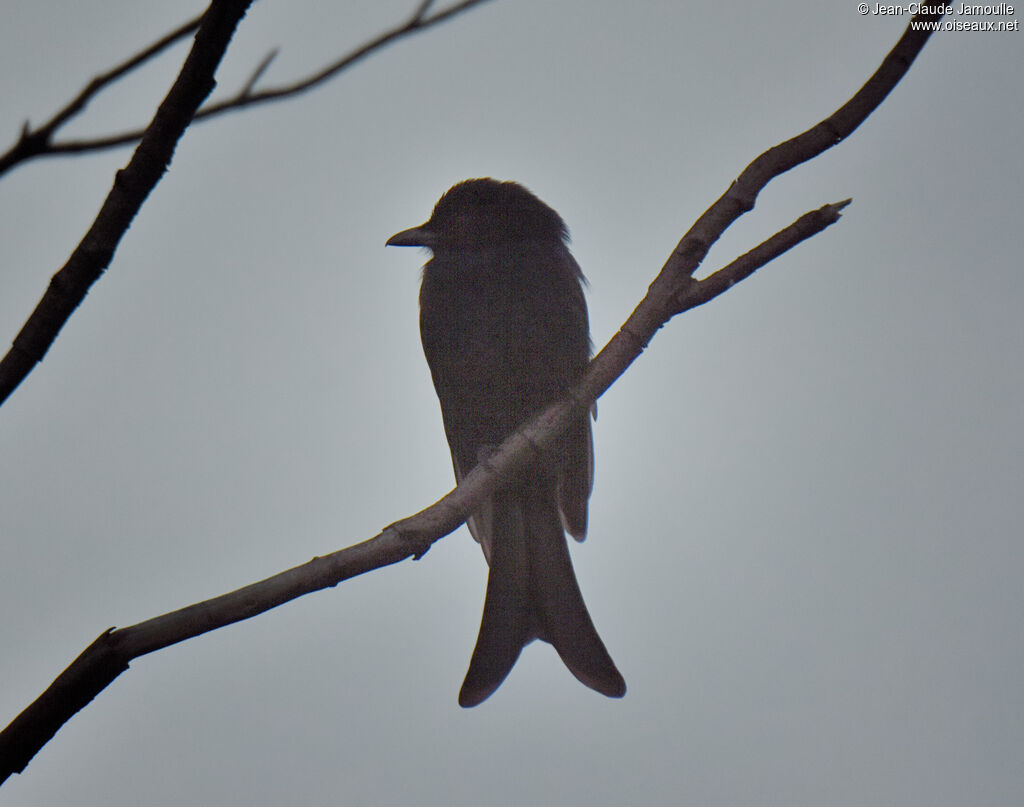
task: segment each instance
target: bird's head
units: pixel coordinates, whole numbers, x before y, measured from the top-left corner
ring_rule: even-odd
[[[436,204],[429,220],[420,226],[401,231],[387,240],[386,245],[429,247],[436,255],[451,250],[510,244],[520,241],[549,241],[563,245],[568,236],[566,226],[558,214],[524,187],[514,182],[504,182],[488,178],[465,180],[449,189]]]

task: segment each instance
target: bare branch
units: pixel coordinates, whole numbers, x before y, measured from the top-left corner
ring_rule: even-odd
[[[915,30],[916,22],[941,20],[942,13],[916,14],[900,39],[876,71],[849,101],[814,127],[768,150],[752,161],[721,197],[708,208],[681,239],[644,297],[618,332],[591,363],[577,393],[582,400],[596,400],[639,355],[657,331],[680,309],[677,304],[691,293],[692,276],[711,247],[731,223],[753,207],[758,194],[771,179],[814,157],[847,137],[877,108],[905,74],[931,35],[929,30]],[[940,4],[928,8],[943,9]]]
[[[329,80],[345,69],[393,41],[411,34],[424,31],[487,0],[463,0],[429,17],[420,16],[432,3],[424,3],[409,20],[386,31],[315,73],[295,82],[255,92],[246,92],[245,88],[227,99],[205,105],[195,116],[195,120],[204,120],[230,111],[297,95],[312,89]],[[106,146],[129,142],[137,137],[138,132],[119,136],[116,140],[92,141]],[[58,152],[66,148],[81,150],[83,145],[89,147],[88,142],[84,141],[77,144],[54,144],[53,151]]]
[[[683,293],[676,296],[676,305],[672,308],[674,315],[708,302],[751,275],[758,269],[806,239],[820,232],[840,219],[842,210],[852,202],[851,198],[840,202],[829,204],[805,214],[784,229],[724,267],[702,280],[691,282]]]
[[[728,218],[737,197],[727,192],[698,221],[680,243],[623,327],[591,362],[583,378],[565,400],[553,405],[516,431],[437,503],[384,529],[377,536],[240,589],[130,627],[105,632],[39,697],[0,734],[0,781],[20,770],[57,730],[139,656],[263,612],[299,596],[331,586],[356,575],[423,554],[437,540],[455,530],[475,507],[518,469],[551,447],[570,422],[594,402],[641,352],[655,332],[674,315],[716,297],[778,255],[834,223],[849,200],[828,205],[811,212],[704,280],[694,280],[689,263],[697,252],[702,253],[740,213]],[[908,29],[878,71],[847,105],[810,132],[821,129],[850,132],[874,110],[905,73],[930,34]],[[764,153],[754,161],[729,190],[743,183],[749,210],[757,193],[772,177],[816,155],[814,142],[801,135]],[[857,119],[841,117],[856,101]],[[751,181],[752,167],[772,166]],[[699,230],[696,248],[686,239]]]
[[[117,195],[128,188],[129,172],[136,163],[134,156],[131,164],[120,173],[98,219],[62,269],[52,278],[48,290],[13,342],[12,348],[0,362],[0,406],[44,356],[64,324],[109,263],[123,231],[115,233],[108,231],[99,239],[100,232],[112,219],[102,217],[125,202]],[[276,51],[266,56],[234,99],[208,107],[197,114],[192,106],[192,121],[262,102],[300,93],[326,80],[386,44],[410,33],[426,29],[487,0],[465,0],[422,20],[419,16],[428,6],[421,3],[416,16],[367,43],[310,78],[286,87],[251,94],[252,87],[275,55]],[[19,145],[0,160],[0,172],[19,161],[34,156],[94,150],[133,142],[152,133],[161,113],[146,130],[106,139],[47,145],[48,134],[34,146],[42,131],[23,135]],[[173,32],[117,68],[91,82],[89,86],[98,88],[148,58],[194,24],[190,22]],[[65,110],[46,126],[65,120],[72,114]],[[139,207],[135,204],[125,222],[125,227]],[[146,152],[140,145],[135,157]],[[91,97],[94,89],[87,96],[84,90],[80,97]],[[138,200],[139,205],[152,184]],[[163,165],[171,159],[169,151]]]
[[[89,102],[97,93],[155,56],[179,40],[196,30],[202,17],[200,15],[177,28],[114,68],[93,78],[74,99],[38,129],[33,130],[26,120],[19,141],[6,153],[0,156],[0,175],[19,163],[48,152],[51,147],[50,141],[56,130],[73,117],[83,111]]]
[[[84,109],[90,99],[102,89],[118,80],[129,72],[157,55],[168,47],[197,29],[202,19],[201,14],[166,35],[124,62],[108,71],[95,77],[69,105],[55,115],[53,119],[43,126],[40,131],[53,131],[73,116]]]
[[[201,22],[194,45],[169,93],[159,107],[143,138],[126,167],[117,172],[113,186],[93,223],[62,269],[54,275],[45,294],[15,339],[11,349],[0,363],[0,402],[4,401],[44,355],[65,322],[109,264],[120,240],[149,193],[161,178],[171,160],[177,142],[191,121],[194,112],[214,87],[213,75],[236,27],[252,0],[214,0]]]
[[[398,24],[309,76],[291,83],[254,92],[255,84],[278,51],[275,50],[258,65],[242,88],[228,98],[204,106],[195,116],[195,120],[205,120],[228,112],[301,94],[326,82],[360,60],[394,41],[409,35],[423,31],[489,0],[462,0],[429,16],[425,16],[433,4],[431,0],[419,4],[414,13],[404,22]],[[143,128],[106,136],[58,142],[50,142],[56,127],[65,122],[70,114],[60,120],[51,128],[23,132],[20,140],[7,154],[0,156],[0,174],[17,164],[33,157],[75,154],[98,151],[130,144],[139,140],[144,133]],[[101,78],[97,77],[90,86]]]

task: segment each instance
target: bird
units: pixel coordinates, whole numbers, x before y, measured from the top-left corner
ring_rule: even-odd
[[[580,378],[592,353],[583,274],[568,248],[568,229],[559,214],[519,183],[478,177],[459,182],[442,195],[426,223],[394,234],[386,245],[428,248],[433,254],[423,268],[419,297],[421,341],[437,396],[457,482],[518,428],[550,404],[560,400]],[[593,445],[589,412],[577,416],[553,450],[532,461],[472,512],[467,521],[472,536],[479,542],[490,568],[478,637],[459,696],[460,706],[473,707],[487,699],[509,675],[524,646],[537,638],[551,644],[573,675],[586,686],[613,699],[625,695],[626,685],[595,628],[582,597],[570,557],[566,532],[580,542],[585,538],[593,474]]]

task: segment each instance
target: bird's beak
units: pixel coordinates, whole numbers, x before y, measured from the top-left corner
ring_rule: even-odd
[[[424,225],[404,230],[393,235],[386,242],[386,246],[428,247],[432,247],[436,241],[435,234]]]

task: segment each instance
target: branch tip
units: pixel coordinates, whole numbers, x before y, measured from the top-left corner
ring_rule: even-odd
[[[411,26],[416,26],[423,22],[425,15],[433,4],[433,0],[423,0],[416,9],[410,19],[409,24]]]
[[[239,93],[239,97],[246,98],[250,97],[252,91],[256,83],[279,53],[279,48],[272,48],[257,66],[244,86]]]

